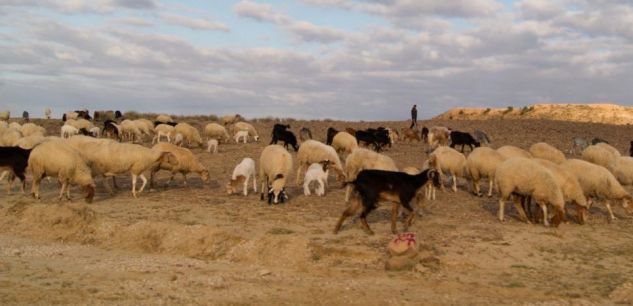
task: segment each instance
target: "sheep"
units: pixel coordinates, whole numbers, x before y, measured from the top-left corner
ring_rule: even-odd
[[[307,170],[304,179],[303,190],[304,188],[304,195],[308,196],[311,194],[309,186],[312,181],[317,182],[317,188],[315,192],[317,196],[323,196],[325,193],[325,186],[327,185],[327,181],[329,169],[329,160],[325,160],[318,163],[314,163],[310,165]]]
[[[155,135],[151,143],[160,142],[162,136],[163,136],[167,137],[167,141],[171,143],[171,135],[175,133],[174,132],[175,128],[173,126],[165,124],[159,124],[154,128],[155,134]]]
[[[209,139],[207,143],[207,152],[211,153],[211,148],[213,148],[213,152],[214,154],[218,152],[218,145],[219,143],[217,139]]]
[[[297,165],[296,182],[297,186],[301,186],[302,182],[301,181],[303,177],[301,173],[306,171],[309,166],[313,163],[328,160],[330,161],[330,168],[336,173],[338,182],[342,183],[345,179],[345,177],[342,164],[338,155],[333,147],[326,145],[316,140],[306,140],[299,148],[297,155]]]
[[[101,136],[101,130],[100,128],[95,126],[88,130],[91,136],[98,138],[102,137]]]
[[[210,123],[205,126],[204,130],[204,134],[207,138],[208,139],[216,139],[219,141],[223,141],[228,142],[231,138],[227,131],[225,127],[216,123]]]
[[[252,136],[255,141],[259,141],[259,137],[257,132],[255,128],[250,124],[245,122],[238,122],[234,124],[234,130],[237,131],[243,130],[248,131],[249,136]]]
[[[286,181],[292,169],[292,157],[286,149],[279,145],[269,145],[264,148],[260,156],[259,165],[259,179],[262,183],[261,189],[260,200],[264,200],[264,192],[267,192],[269,206],[271,203],[278,204],[279,202],[283,203],[287,198],[285,187]]]
[[[142,134],[141,130],[139,128],[134,121],[128,119],[124,119],[119,125],[120,132],[121,134],[121,138],[124,139],[134,142],[138,140],[141,140]]]
[[[45,119],[51,119],[52,109],[49,107],[48,107],[44,109],[44,113]]]
[[[449,128],[437,126],[432,126],[429,130],[427,138],[428,143],[432,149],[438,146],[446,146],[450,140],[450,134],[451,130]]]
[[[0,131],[2,131],[4,129],[8,129],[8,125],[7,121],[0,120]]]
[[[586,221],[588,208],[587,201],[579,182],[575,175],[554,162],[545,159],[535,158],[534,160],[549,170],[553,176],[554,179],[560,188],[563,195],[563,199],[567,202],[570,202],[575,205],[577,213],[577,219],[578,223],[582,224]]]
[[[401,172],[395,171],[373,170],[363,170],[359,172],[355,180],[347,183],[354,188],[354,199],[344,211],[337,223],[333,232],[337,234],[346,218],[350,217],[362,207],[360,218],[363,228],[367,234],[372,235],[375,233],[370,229],[366,219],[367,215],[377,207],[379,201],[388,201],[392,202],[391,222],[391,230],[395,235],[397,232],[396,223],[400,204],[410,212],[404,223],[404,230],[406,231],[413,221],[415,214],[412,201],[421,187],[427,184],[431,181],[434,185],[439,185],[439,176],[437,171],[433,169],[428,169],[416,175],[411,175]]]
[[[400,171],[406,173],[410,175],[415,175],[420,173],[422,171],[416,167],[410,166],[404,168]]]
[[[401,132],[403,140],[414,141],[412,140],[420,141],[422,140],[420,134],[417,130],[410,128],[406,128],[406,127],[401,129]]]
[[[191,125],[187,123],[178,123],[174,128],[175,133],[181,133],[188,145],[194,144],[200,147],[203,147],[203,142],[199,132],[196,128]]]
[[[126,173],[130,173],[132,177],[132,193],[135,198],[144,190],[147,180],[143,173],[147,170],[151,169],[164,162],[170,163],[174,167],[178,165],[178,161],[173,153],[150,149],[136,144],[120,143],[107,139],[98,139],[82,136],[75,136],[65,141],[71,146],[78,150],[91,167],[93,173],[113,177],[118,174]],[[137,192],[136,187],[137,179],[140,177],[142,181],[142,186]],[[112,190],[104,179],[104,183],[110,191]]]
[[[588,141],[583,138],[579,137],[574,137],[572,140],[572,146],[570,150],[569,151],[570,154],[576,155],[577,153],[577,148],[580,148],[580,151],[584,150],[588,145]]]
[[[338,132],[334,137],[331,145],[337,152],[342,153],[349,154],[359,147],[356,138],[352,135],[346,132]]]
[[[463,154],[449,147],[442,146],[434,150],[429,157],[429,166],[438,170],[441,179],[440,188],[444,191],[443,177],[444,171],[448,171],[451,174],[453,183],[452,188],[453,192],[457,192],[457,182],[456,184],[457,177],[465,177],[466,158]]]
[[[33,135],[31,136],[23,137],[18,140],[16,144],[16,146],[17,146],[24,149],[31,149],[35,147],[37,145],[45,141],[51,140],[51,138],[46,137],[39,135]]]
[[[19,132],[20,132],[22,127],[19,123],[15,122],[10,122],[8,128]]]
[[[238,192],[238,187],[242,184],[244,197],[248,195],[248,181],[252,176],[253,182],[253,191],[257,193],[256,172],[256,168],[255,161],[251,158],[244,158],[234,169],[230,181],[226,184],[227,193],[231,195]]]
[[[65,121],[72,119],[73,120],[77,120],[75,119],[79,118],[79,114],[78,113],[73,111],[74,112],[67,112],[63,114],[62,120]]]
[[[163,142],[157,144],[152,147],[152,150],[172,153],[178,163],[176,164],[167,160],[163,160],[159,163],[155,164],[151,170],[150,181],[150,187],[153,187],[153,178],[156,172],[160,170],[166,170],[171,171],[172,175],[166,184],[167,186],[171,182],[177,173],[181,173],[184,179],[184,185],[187,185],[187,174],[191,172],[197,173],[201,178],[203,182],[209,182],[209,172],[189,149],[179,147],[173,144]]]
[[[239,143],[239,140],[242,139],[243,139],[243,143],[246,144],[248,139],[248,131],[237,131],[234,136],[234,139],[236,143]]]
[[[34,135],[38,135],[42,136],[46,135],[46,129],[42,127],[33,123],[26,123],[21,127],[20,131],[23,137],[25,137]]]
[[[121,134],[119,125],[114,121],[109,119],[108,119],[104,121],[104,126],[102,130],[102,133],[105,137],[119,139]]]
[[[566,159],[564,153],[556,148],[544,142],[534,143],[531,147],[530,145],[529,151],[533,158],[539,158],[549,160],[557,164],[563,163]]]
[[[15,146],[18,142],[19,140],[22,136],[20,132],[16,130],[9,128],[0,133],[0,146]]]
[[[581,152],[581,159],[609,169],[613,169],[613,165],[618,157],[620,157],[620,153],[614,148],[607,144],[603,143],[599,143],[595,145],[590,145]]]
[[[345,162],[345,178],[349,181],[354,180],[359,172],[365,169],[372,169],[394,171],[399,171],[394,161],[388,156],[363,148],[358,148],[348,155]],[[347,185],[345,200],[348,203],[351,193],[351,186]]]
[[[72,183],[82,186],[86,193],[85,201],[88,203],[92,202],[95,191],[95,184],[90,169],[85,161],[77,150],[68,146],[61,141],[49,141],[36,146],[32,151],[28,160],[29,169],[33,178],[32,190],[32,194],[36,199],[40,199],[39,186],[42,179],[47,176],[57,177],[62,185],[59,196],[59,201],[63,198],[65,190],[66,198],[70,200],[70,191],[69,184]]]
[[[165,114],[161,114],[156,117],[155,121],[162,123],[169,123],[174,122],[171,116]]]
[[[133,120],[134,123],[142,134],[147,135],[151,137],[154,129],[154,125],[151,121],[147,119],[142,118],[140,119]]]
[[[527,151],[517,147],[509,145],[506,145],[501,147],[497,149],[497,152],[507,159],[513,157],[517,157],[532,158],[532,154]]]
[[[299,136],[300,140],[303,142],[307,140],[313,139],[312,135],[311,130],[305,127],[303,127],[300,129]]]
[[[627,156],[621,156],[617,157],[613,165],[613,169],[611,171],[621,185],[633,185],[633,157]]]
[[[632,205],[633,197],[626,191],[611,172],[602,166],[596,165],[586,161],[577,159],[570,159],[561,164],[561,167],[574,174],[578,180],[586,198],[600,198],[604,200],[604,203],[609,213],[610,221],[617,219],[613,213],[610,204],[611,199],[621,201],[623,207],[632,212]]]
[[[220,123],[225,126],[237,123],[239,121],[244,119],[241,115],[237,114],[233,114],[235,115],[226,115],[221,117],[220,119]]]
[[[184,143],[184,137],[181,133],[177,133],[174,135],[174,139],[173,144],[177,145],[178,146],[182,147]]]
[[[333,128],[334,127],[330,127],[327,129],[326,144],[327,145],[331,145],[334,137],[339,131]]]
[[[467,145],[470,147],[472,153],[473,147],[480,147],[480,142],[476,141],[474,137],[470,134],[465,132],[457,131],[451,131],[450,134],[450,147],[454,149],[456,145],[461,145],[461,152],[464,153],[464,146]]]
[[[383,128],[375,129],[370,129],[364,130],[357,130],[354,135],[358,143],[363,142],[367,145],[373,145],[375,151],[379,152],[385,145],[390,144],[389,136],[387,131]]]
[[[491,140],[485,132],[476,129],[473,133],[474,138],[481,144],[485,144],[489,145],[491,142]]]
[[[0,169],[4,170],[2,176],[3,178],[6,172],[11,172],[8,183],[6,187],[7,194],[9,194],[11,190],[13,180],[13,176],[17,176],[21,182],[21,191],[24,192],[25,186],[25,176],[24,174],[28,165],[28,160],[31,152],[31,148],[25,149],[25,148],[9,146],[8,147],[2,146],[0,149]]]
[[[288,130],[285,130],[277,133],[279,134],[275,136],[275,143],[278,141],[283,141],[284,143],[284,147],[286,148],[290,145],[295,151],[296,153],[298,150],[298,146],[296,136],[292,132]]]
[[[0,111],[0,120],[3,121],[8,121],[10,118],[10,111]]]
[[[65,124],[61,127],[60,131],[61,129],[60,137],[63,138],[68,138],[79,133],[79,131],[76,127],[69,125]]]
[[[489,184],[488,192],[487,196],[491,198],[493,189],[495,172],[497,168],[505,159],[503,156],[493,149],[486,147],[477,147],[468,156],[466,160],[466,166],[467,172],[471,177],[474,195],[483,196],[480,190],[480,179],[484,177],[488,178]]]
[[[508,159],[498,166],[495,175],[495,183],[497,184],[500,194],[498,215],[498,219],[503,222],[504,220],[504,210],[505,202],[514,194],[514,204],[522,221],[530,223],[524,210],[521,206],[520,198],[529,197],[533,198],[537,204],[541,207],[542,211],[544,225],[549,226],[547,207],[548,204],[554,208],[555,212],[554,216],[551,221],[552,226],[557,227],[564,218],[564,201],[562,191],[549,170],[535,161],[528,158],[520,157],[513,157]]]

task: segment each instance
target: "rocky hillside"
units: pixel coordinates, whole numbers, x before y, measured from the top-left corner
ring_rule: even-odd
[[[436,117],[435,119],[454,120],[460,120],[513,119],[543,119],[582,122],[588,122],[620,125],[633,124],[633,107],[611,104],[536,104],[519,108],[515,107],[499,108],[454,108]]]

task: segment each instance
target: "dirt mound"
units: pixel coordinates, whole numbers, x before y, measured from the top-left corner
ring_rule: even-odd
[[[633,107],[629,107],[613,104],[599,104],[535,104],[519,108],[510,107],[504,108],[454,108],[436,117],[435,119],[456,120],[518,119],[542,119],[581,122],[587,122],[624,125],[633,123]]]

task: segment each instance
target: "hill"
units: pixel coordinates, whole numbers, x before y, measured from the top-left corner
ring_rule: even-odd
[[[452,120],[477,120],[500,119],[541,119],[556,120],[578,122],[588,122],[620,125],[633,124],[633,107],[629,107],[615,104],[602,104],[596,103],[594,104],[535,104],[521,108],[515,108],[511,107],[503,108],[453,108],[442,114],[438,115],[435,119]]]

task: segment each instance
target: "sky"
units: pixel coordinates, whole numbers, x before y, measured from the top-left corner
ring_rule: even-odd
[[[274,117],[283,118],[357,120],[406,120],[414,103],[418,105],[418,118],[429,118],[454,107],[518,107],[535,103],[578,103],[609,102],[630,105],[633,100],[633,1],[627,0],[436,0],[346,0],[246,1],[72,0],[0,0],[0,110],[9,110],[17,117],[26,109],[35,117],[42,116],[43,108],[50,107],[57,118],[65,111],[77,109],[130,111],[181,114],[241,114],[248,118]]]

